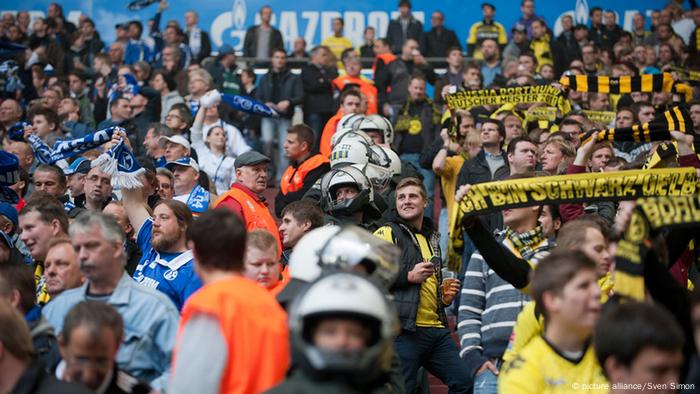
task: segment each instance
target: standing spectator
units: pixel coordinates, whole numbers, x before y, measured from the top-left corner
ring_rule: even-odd
[[[277,48],[273,50],[270,70],[261,78],[257,92],[257,98],[273,108],[280,116],[276,118],[266,117],[262,119],[261,129],[265,155],[275,158],[271,174],[271,180],[279,181],[285,168],[289,165],[284,155],[283,145],[286,139],[287,130],[291,124],[291,119],[294,113],[295,106],[302,104],[303,96],[303,87],[301,79],[286,67],[287,57],[285,50]],[[277,140],[277,147],[273,146]]]
[[[141,22],[137,20],[133,20],[128,23],[128,32],[129,40],[125,51],[124,64],[132,65],[141,61],[151,61],[152,55],[148,47],[141,38],[143,31],[143,26]]]
[[[359,47],[360,57],[364,59],[369,58],[374,58],[375,55],[374,50],[374,45],[376,34],[374,27],[368,25],[363,32],[363,45]],[[363,61],[363,67],[368,68],[371,66],[371,62],[367,64]]]
[[[329,159],[320,154],[312,154],[314,145],[315,137],[312,130],[307,126],[302,124],[293,126],[288,130],[287,139],[284,144],[285,154],[292,164],[284,171],[280,185],[280,190],[275,199],[275,214],[280,217],[283,210],[288,204],[294,201],[300,200],[306,193],[324,174],[330,170]]]
[[[449,29],[444,26],[444,14],[440,11],[434,11],[431,17],[431,30],[425,33],[425,45],[424,52],[426,57],[431,58],[442,58],[448,55],[448,51],[450,48],[457,47],[461,50],[461,46],[454,31]]]
[[[341,56],[345,50],[353,48],[353,44],[348,38],[343,36],[344,22],[342,18],[338,17],[333,19],[332,25],[333,35],[327,37],[322,41],[321,45],[329,48],[329,49],[338,61],[338,67],[342,69]]]
[[[190,109],[192,117],[194,117],[200,108],[200,100],[205,94],[213,88],[213,78],[205,69],[201,68],[191,70],[188,74],[188,88],[190,94],[184,97],[184,99]]]
[[[34,350],[28,326],[20,313],[5,300],[0,300],[0,324],[3,328],[0,332],[0,342],[4,355],[0,361],[0,370],[2,378],[2,384],[1,389],[6,392],[20,392],[25,391],[30,387],[37,393],[74,394],[83,394],[92,392],[79,385],[60,381],[47,371],[40,359],[34,357]]]
[[[118,368],[117,357],[120,344],[125,335],[123,318],[113,306],[94,300],[80,302],[75,305],[66,316],[64,323],[64,329],[60,339],[60,347],[63,360],[56,373],[62,380],[78,383],[88,389],[98,391],[103,387],[105,393],[132,393],[151,392],[151,388],[147,383],[141,382]],[[86,363],[84,359],[99,359],[101,363]]]
[[[506,227],[497,237],[498,244],[492,245],[494,249],[480,249],[473,253],[467,267],[464,285],[461,292],[460,310],[458,323],[461,349],[460,355],[465,362],[469,371],[474,378],[474,393],[496,393],[498,375],[502,365],[502,357],[507,345],[518,314],[529,300],[528,296],[508,283],[490,269],[489,262],[498,258],[501,246],[527,261],[534,266],[554,246],[543,234],[538,222],[540,206],[532,206],[503,211],[503,221]],[[476,224],[475,229],[467,229],[471,240],[480,237],[492,237],[487,229]]]
[[[311,50],[311,61],[302,67],[301,72],[301,79],[304,91],[303,101],[304,117],[304,123],[310,126],[317,137],[317,141],[320,137],[323,127],[333,114],[334,110],[333,99],[333,91],[332,82],[337,76],[335,69],[327,66],[330,55],[329,48],[322,46],[317,46]]]
[[[588,39],[593,43],[601,47],[603,46],[605,37],[605,27],[603,24],[603,12],[602,8],[596,6],[591,8],[589,13],[590,23],[590,27],[588,33]]]
[[[99,32],[96,31],[94,22],[89,18],[85,18],[81,23],[80,27],[81,35],[82,35],[85,49],[84,56],[81,57],[81,62],[89,67],[89,71],[95,71],[91,67],[97,54],[101,53],[104,47],[104,43],[101,39]]]
[[[156,389],[164,389],[170,365],[170,359],[175,340],[178,318],[178,311],[168,297],[160,292],[137,283],[123,270],[126,260],[124,248],[124,235],[116,221],[102,213],[87,211],[72,222],[70,232],[74,248],[78,251],[81,269],[85,278],[85,283],[79,288],[68,290],[44,307],[42,313],[59,335],[63,330],[64,319],[75,304],[90,299],[101,301],[115,307],[122,317],[131,334],[122,338],[122,344],[117,354],[117,361],[119,368],[138,379],[146,380]]]
[[[21,106],[16,100],[12,99],[4,99],[0,104],[0,129],[3,135],[9,128],[22,119],[23,111]]]
[[[516,24],[511,30],[511,40],[506,46],[504,50],[503,55],[504,59],[513,58],[517,59],[523,53],[529,51],[529,41],[527,33],[527,30],[524,25]]]
[[[204,31],[198,26],[199,20],[199,16],[197,12],[193,10],[190,10],[185,13],[184,19],[185,17],[185,42],[189,47],[193,56],[193,63],[199,64],[211,54],[211,41],[208,33]]]
[[[226,104],[221,104],[208,108],[200,108],[200,112],[205,116],[200,120],[194,122],[202,124],[193,124],[192,129],[196,127],[201,127],[201,132],[192,130],[192,133],[199,132],[204,135],[202,137],[206,140],[211,134],[212,129],[217,126],[222,128],[226,137],[225,142],[225,155],[234,158],[252,149],[247,143],[245,138],[239,129],[235,126],[223,120],[220,114],[225,112]],[[199,137],[192,138],[193,146]],[[228,190],[230,183],[223,189]]]
[[[242,272],[244,278],[254,281],[269,291],[272,295],[277,296],[281,290],[285,287],[287,281],[281,281],[281,271],[282,267],[280,263],[278,245],[274,236],[265,230],[257,229],[246,233],[246,251],[244,261],[244,268]]]
[[[280,31],[270,25],[273,10],[270,6],[263,6],[260,10],[260,25],[250,27],[246,32],[243,46],[244,56],[250,58],[255,58],[257,63],[264,63],[273,56],[273,50],[284,47],[283,39]]]
[[[333,80],[332,84],[336,91],[337,97],[348,88],[356,86],[364,96],[362,100],[366,100],[366,114],[377,114],[378,108],[378,97],[377,88],[369,81],[365,79],[361,74],[361,64],[359,59],[354,52],[348,52],[343,59],[343,63],[346,73],[337,77]]]
[[[461,86],[463,81],[462,72],[463,63],[464,61],[460,47],[453,47],[448,50],[447,57],[447,70],[443,76],[435,82],[434,89],[434,102],[441,106],[445,104],[443,97],[444,94],[443,89],[448,86],[454,86],[456,89]]]
[[[671,17],[670,23],[674,31],[683,41],[683,43],[687,45],[690,41],[690,37],[696,26],[692,18],[685,17],[681,4],[671,2],[666,4],[664,11],[670,13]]]
[[[439,236],[431,220],[423,216],[428,203],[425,187],[419,179],[409,177],[400,181],[396,188],[396,210],[390,213],[387,223],[375,232],[376,236],[397,246],[402,250],[398,278],[390,290],[394,298],[394,302],[397,307],[401,330],[395,341],[396,351],[400,358],[407,393],[414,393],[416,389],[418,370],[423,365],[448,386],[451,393],[468,393],[471,382],[465,364],[460,361],[458,350],[450,335],[444,310],[446,306],[451,304],[459,289],[459,280],[447,286],[442,286],[443,277],[442,264],[440,257]]]
[[[526,29],[528,38],[532,37],[531,25],[533,21],[538,20],[544,22],[544,19],[542,17],[535,14],[535,7],[534,0],[522,0],[520,9],[521,11],[521,16],[516,22],[513,27],[520,25]]]
[[[496,9],[494,5],[489,3],[483,3],[481,6],[483,20],[475,23],[470,27],[467,42],[467,46],[468,52],[472,58],[479,60],[484,59],[480,48],[484,39],[492,39],[503,49],[508,42],[505,29],[502,24],[494,20],[495,13]]]
[[[419,48],[424,41],[424,37],[423,26],[421,22],[414,18],[411,12],[411,4],[409,0],[401,0],[398,5],[399,11],[399,16],[397,19],[390,21],[386,35],[386,39],[390,46],[393,53],[397,54],[401,53],[403,47],[407,40],[412,39],[419,43]]]
[[[424,216],[432,218],[433,199],[435,184],[435,175],[432,169],[422,168],[420,164],[420,155],[424,147],[430,146],[438,137],[438,127],[440,123],[440,111],[425,94],[426,80],[420,76],[413,76],[410,81],[408,88],[408,99],[398,114],[395,129],[396,135],[392,148],[400,155],[401,159],[414,165],[421,173],[427,194],[428,207]]]
[[[654,34],[646,28],[646,18],[644,14],[638,12],[633,16],[632,23],[632,36],[633,40],[632,44],[635,46],[639,45],[652,46],[656,44]],[[700,14],[694,11],[694,15],[698,14],[700,17]],[[692,51],[692,45],[691,48]]]
[[[106,119],[99,123],[96,129],[101,130],[113,126],[121,127],[125,129],[128,137],[132,141],[141,141],[138,135],[138,130],[133,121],[133,111],[130,105],[130,100],[123,96],[119,96],[110,103],[111,119]]]
[[[168,391],[175,394],[198,392],[240,392],[260,393],[282,381],[288,368],[290,355],[288,333],[286,329],[286,315],[271,293],[256,283],[241,277],[246,239],[246,228],[238,217],[225,210],[213,210],[207,212],[194,223],[187,233],[197,259],[197,271],[206,285],[190,299],[183,311],[173,369],[173,378]]]
[[[107,204],[112,200],[112,192],[111,177],[105,173],[98,167],[92,167],[85,177],[84,180],[85,204],[85,208],[89,210],[102,211]]]
[[[82,72],[75,70],[68,74],[68,77],[70,96],[78,101],[80,112],[79,118],[81,122],[93,129],[96,125],[93,113],[92,104],[88,96],[89,92],[86,75]]]
[[[618,41],[622,35],[624,31],[617,23],[617,17],[615,12],[611,10],[606,10],[604,14],[605,35],[605,39],[604,46],[607,48],[612,48]]]
[[[418,74],[422,74],[424,78],[433,85],[437,79],[433,69],[420,52],[418,41],[411,39],[407,39],[404,44],[401,50],[401,56],[390,62],[384,69],[381,74],[379,72],[375,73],[375,82],[378,92],[378,97],[379,103],[382,107],[383,115],[394,121],[399,111],[403,106],[407,99],[409,81],[412,76]]]
[[[173,134],[171,129],[167,126],[161,123],[151,123],[144,138],[143,147],[144,156],[152,160],[153,165],[157,168],[165,167],[166,159],[164,158],[165,148],[161,143],[161,137],[169,137]]]
[[[135,235],[135,229],[131,224],[126,210],[122,201],[117,200],[113,200],[105,206],[102,212],[107,215],[112,217],[118,223],[124,234],[126,240],[124,245],[127,256],[127,260],[125,268],[127,273],[132,276],[135,271],[142,256],[142,251],[136,243],[134,239]]]
[[[210,63],[205,67],[213,79],[213,86],[222,93],[236,95],[241,94],[243,89],[238,72],[238,68],[236,64],[237,57],[232,47],[229,44],[225,43],[220,46],[216,60]]]
[[[567,64],[566,54],[563,48],[559,42],[552,39],[547,27],[543,21],[538,20],[531,23],[531,31],[532,39],[530,45],[530,49],[536,55],[537,63],[540,67],[546,64],[553,65],[556,77],[560,75],[565,71]]]
[[[558,43],[562,46],[566,54],[566,60],[565,64],[568,64],[575,59],[580,59],[581,57],[580,48],[578,44],[578,41],[575,35],[573,21],[573,17],[569,15],[565,15],[562,19],[562,32],[556,39]]]
[[[160,122],[165,124],[167,115],[170,111],[173,105],[178,104],[184,104],[184,100],[177,90],[177,86],[172,76],[168,73],[162,70],[156,70],[153,74],[149,83],[150,87],[160,93],[161,110],[160,117]]]
[[[481,72],[484,87],[488,87],[494,80],[496,76],[502,73],[500,57],[500,50],[496,40],[490,39],[484,39],[481,44],[481,51],[483,58],[483,62],[480,70]]]
[[[290,51],[288,62],[290,68],[299,68],[303,66],[308,60],[309,54],[306,50],[306,40],[302,37],[297,37],[293,42],[293,49],[291,53]]]

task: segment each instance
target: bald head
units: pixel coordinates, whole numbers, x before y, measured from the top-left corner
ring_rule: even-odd
[[[0,103],[0,123],[7,127],[12,125],[20,120],[22,115],[22,110],[20,104],[16,100],[10,99],[6,99]]]

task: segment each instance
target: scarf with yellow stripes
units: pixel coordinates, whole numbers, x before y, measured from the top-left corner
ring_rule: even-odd
[[[564,87],[579,92],[590,92],[616,94],[625,94],[633,92],[667,92],[679,94],[683,97],[686,102],[692,100],[692,86],[675,81],[670,73],[663,73],[661,74],[643,74],[636,76],[628,76],[616,77],[580,75],[566,75],[562,76],[559,82]]]

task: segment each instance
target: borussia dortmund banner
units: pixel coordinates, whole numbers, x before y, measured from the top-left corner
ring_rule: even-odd
[[[510,208],[557,203],[633,200],[644,197],[657,196],[690,196],[698,193],[698,179],[694,168],[661,169],[578,174],[507,180],[473,185],[467,194],[459,203],[459,210],[463,217],[478,215]]]
[[[497,89],[489,89],[470,91],[460,91],[446,96],[446,100],[448,107],[452,110],[461,108],[466,109],[478,106],[489,105],[500,106],[506,104],[535,103],[543,103],[549,106],[556,107],[563,113],[568,113],[571,109],[570,104],[558,88],[550,85],[541,85],[539,86],[526,86],[512,87]]]

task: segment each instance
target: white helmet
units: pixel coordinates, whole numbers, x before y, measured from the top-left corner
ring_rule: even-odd
[[[374,191],[382,195],[383,195],[388,191],[393,175],[390,168],[370,163],[364,164],[366,165],[356,164],[351,165],[363,172],[372,183]]]
[[[382,133],[384,142],[384,144],[389,145],[393,144],[394,136],[394,130],[392,125],[390,121],[386,118],[380,115],[376,114],[370,114],[372,115],[367,115],[359,125],[359,130],[366,132],[371,131],[376,131]]]
[[[337,168],[333,168],[321,178],[321,206],[322,210],[332,216],[350,216],[367,208],[373,208],[378,211],[380,210],[375,206],[373,185],[367,175],[360,169],[350,166],[345,166]],[[355,197],[341,200],[336,199],[336,191],[343,186],[354,186],[358,193]]]
[[[372,143],[372,139],[363,132],[359,131],[359,126],[365,118],[364,115],[351,113],[343,116],[338,123],[335,131],[331,139],[331,146],[334,147],[342,140],[346,138],[350,138],[349,134],[353,136],[353,138],[361,139],[370,144]]]
[[[399,249],[394,245],[374,236],[369,232],[357,226],[351,225],[341,226],[329,225],[312,230],[301,238],[291,254],[289,265],[289,272],[292,278],[306,282],[311,282],[317,279],[325,271],[354,271],[356,266],[363,266],[369,278],[379,286],[387,290],[394,282],[398,273]]]
[[[389,159],[389,167],[391,170],[393,176],[400,176],[402,172],[401,160],[398,154],[392,149],[388,146],[377,146],[383,150],[386,155]]]
[[[330,162],[331,168],[335,168],[341,166],[353,164],[365,164],[369,162],[372,155],[372,151],[370,148],[370,144],[365,141],[353,138],[349,138],[334,146],[330,156]]]
[[[370,386],[384,373],[389,369],[394,339],[398,330],[397,314],[393,306],[379,289],[367,280],[355,274],[343,272],[325,276],[309,286],[303,294],[292,305],[289,316],[290,342],[293,363],[298,366],[313,379],[325,380],[329,379],[340,380],[362,391]],[[313,341],[315,329],[323,318],[340,318],[354,320],[370,330],[371,334],[364,348],[356,350],[332,350],[316,346]]]

